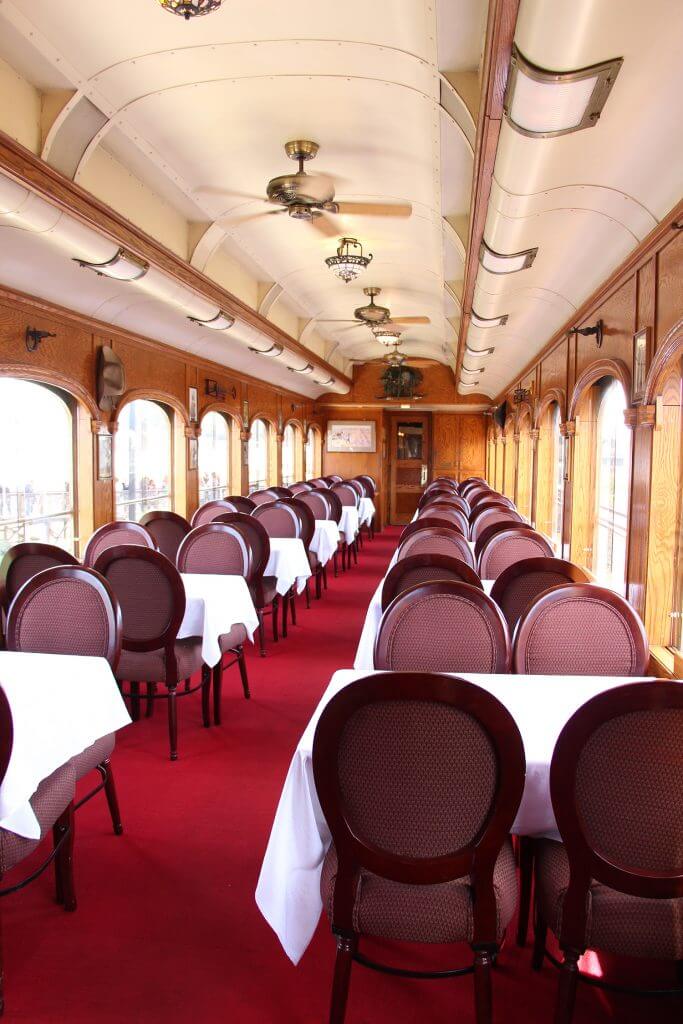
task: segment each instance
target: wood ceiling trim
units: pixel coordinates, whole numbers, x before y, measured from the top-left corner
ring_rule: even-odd
[[[282,344],[308,361],[312,360],[335,378],[351,386],[351,379],[268,320],[115,211],[43,161],[5,133],[0,131],[0,169],[22,185],[93,229],[107,236],[117,245],[121,245],[181,283],[278,344]]]
[[[469,323],[477,271],[480,244],[483,237],[489,202],[498,143],[503,115],[503,103],[520,0],[490,0],[482,73],[482,87],[475,145],[472,194],[462,300],[462,312],[459,331],[457,361],[458,374],[462,366],[466,334]]]
[[[616,291],[672,237],[680,230],[683,223],[683,200],[680,200],[669,213],[595,291],[588,298],[553,336],[533,359],[512,380],[498,395],[492,403],[493,408],[501,403],[514,385],[527,377],[561,344],[565,341],[569,332],[591,317],[604,302]]]

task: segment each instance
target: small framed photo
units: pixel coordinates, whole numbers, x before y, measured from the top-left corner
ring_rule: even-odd
[[[632,388],[632,402],[639,402],[644,398],[650,352],[650,328],[646,327],[635,333],[633,340],[633,365]]]
[[[329,421],[327,429],[327,452],[332,453],[374,453],[376,449],[376,426],[375,421]]]
[[[113,475],[113,456],[112,435],[109,433],[99,433],[97,436],[97,470],[98,480],[102,481],[111,479]]]
[[[198,438],[189,438],[189,470],[198,470]]]
[[[195,387],[189,387],[188,392],[188,399],[189,417],[192,422],[198,422],[198,389]]]

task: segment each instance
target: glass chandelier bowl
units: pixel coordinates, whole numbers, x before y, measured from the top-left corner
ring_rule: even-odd
[[[336,255],[326,258],[325,263],[332,271],[346,283],[353,281],[364,271],[372,260],[372,253],[367,256],[363,255],[363,246],[357,239],[345,237],[340,240]]]
[[[208,14],[220,8],[222,0],[158,0],[163,9],[184,18],[189,21],[193,17]]]
[[[390,348],[398,345],[400,342],[402,331],[394,325],[390,324],[374,325],[370,328],[374,336],[380,343]]]

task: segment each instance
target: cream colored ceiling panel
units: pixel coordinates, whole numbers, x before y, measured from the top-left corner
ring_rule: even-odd
[[[444,217],[463,218],[468,215],[473,167],[473,153],[469,143],[458,126],[447,113],[440,109],[441,150],[440,154],[441,210]]]
[[[438,51],[438,65],[440,70],[456,72],[469,70],[479,65],[483,49],[486,21],[487,5],[479,0],[462,0],[458,2],[451,0],[436,0],[436,12]]]

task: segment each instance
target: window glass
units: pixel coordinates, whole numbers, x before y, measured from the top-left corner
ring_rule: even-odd
[[[320,442],[318,433],[313,427],[309,427],[307,433],[305,449],[305,479],[308,480],[315,478],[319,471],[320,460],[319,456],[320,446]]]
[[[631,433],[624,420],[626,402],[623,389],[619,381],[613,380],[604,389],[600,401],[597,425],[597,503],[593,548],[593,570],[599,582],[620,592],[625,593],[630,469]]]
[[[230,492],[230,427],[227,418],[218,412],[210,412],[202,418],[198,449],[199,491],[199,504],[223,498]]]
[[[297,436],[298,432],[292,424],[288,424],[285,428],[283,435],[282,450],[282,484],[287,487],[296,481],[296,452]]]
[[[162,406],[150,400],[136,400],[125,406],[119,418],[118,429],[115,435],[116,519],[138,521],[144,513],[154,510],[170,510],[172,506],[172,455],[171,422],[168,414]]]
[[[74,547],[74,451],[72,414],[66,400],[50,388],[33,382],[10,378],[0,378],[0,436],[3,442],[0,457],[0,555],[15,544],[28,541],[55,544],[73,553]]]
[[[268,486],[268,428],[263,420],[255,419],[251,426],[250,439],[248,444],[249,486],[250,491],[263,489]]]
[[[552,422],[553,468],[552,501],[551,538],[556,552],[561,554],[562,542],[562,532],[564,501],[565,453],[565,440],[561,433],[560,428],[561,419],[559,407],[556,403],[553,407]]]

